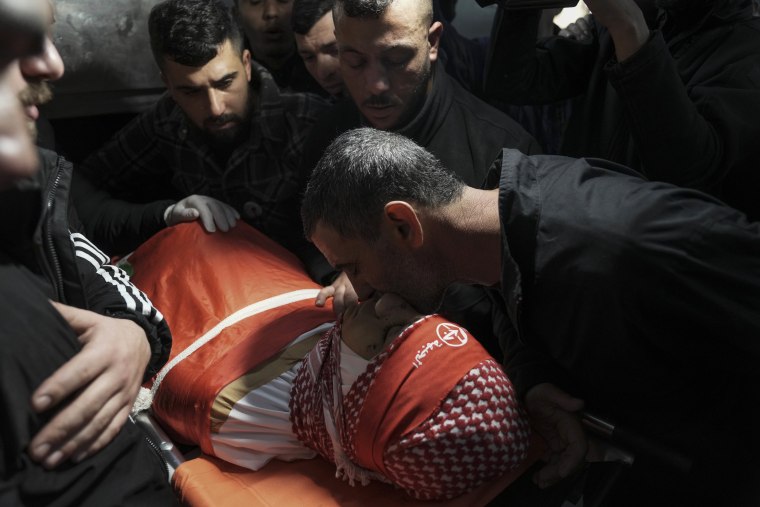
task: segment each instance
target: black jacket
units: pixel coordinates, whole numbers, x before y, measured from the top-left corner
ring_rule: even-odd
[[[527,154],[541,153],[541,149],[534,139],[515,121],[471,94],[438,67],[434,66],[433,87],[419,113],[404,127],[396,131],[424,147],[439,159],[444,166],[470,186],[494,188],[498,185],[499,166],[495,161],[504,147],[515,148]],[[322,115],[312,129],[304,149],[300,174],[308,177],[331,142],[343,132],[366,125],[364,119],[350,97],[336,104]],[[334,272],[315,248],[305,245],[301,249],[299,256],[304,259],[311,276],[320,283],[329,283]]]
[[[143,328],[150,342],[152,357],[145,374],[146,379],[154,375],[168,359],[171,343],[171,334],[163,317],[153,306],[145,294],[131,284],[125,272],[109,263],[109,259],[79,232],[81,228],[69,199],[72,170],[71,164],[53,152],[40,149],[41,169],[33,180],[23,181],[10,190],[2,192],[0,199],[0,264],[17,266],[53,300],[113,317],[130,319]]]
[[[687,9],[687,18],[672,18],[662,12],[649,40],[638,52],[622,63],[617,62],[611,36],[604,27],[595,22],[593,41],[581,42],[555,37],[536,42],[536,29],[540,12],[506,13],[493,43],[492,60],[487,79],[487,93],[511,104],[536,104],[577,97],[565,131],[561,153],[573,157],[593,156],[618,162],[644,173],[648,178],[699,189],[714,195],[744,212],[752,219],[760,219],[760,142],[760,40],[760,19],[752,17],[751,1],[743,0],[720,0],[713,2],[700,1]]]
[[[538,383],[550,382],[585,400],[586,408],[689,455],[695,462],[693,481],[699,482],[705,469],[714,476],[702,486],[711,487],[731,478],[738,480],[746,465],[757,464],[760,388],[760,223],[749,223],[744,215],[703,193],[658,182],[646,182],[636,172],[608,161],[550,156],[526,157],[512,150],[505,150],[499,200],[503,242],[502,269],[502,292],[517,333],[504,331],[506,370],[521,396]],[[726,500],[712,505],[739,505]],[[735,476],[721,477],[728,470]]]

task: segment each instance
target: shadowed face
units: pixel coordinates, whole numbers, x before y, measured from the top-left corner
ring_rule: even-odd
[[[338,43],[341,71],[345,85],[353,100],[371,126],[384,130],[398,129],[411,120],[423,105],[429,85],[432,64],[437,58],[438,41],[441,25],[437,22],[430,26],[421,12],[420,0],[395,0],[378,19],[352,18],[338,11],[335,30]]]
[[[18,96],[26,86],[20,69],[21,59],[36,57],[42,48],[44,33],[44,23],[47,4],[42,0],[0,0],[0,14],[3,18],[3,30],[0,34],[0,190],[8,188],[16,180],[32,176],[38,168],[38,161],[34,144],[26,125],[27,121]]]
[[[438,272],[437,265],[429,260],[418,260],[410,252],[399,247],[382,234],[372,242],[358,238],[345,238],[332,228],[318,222],[311,239],[333,267],[346,273],[360,300],[370,299],[375,292],[396,294],[405,300],[421,313],[433,313],[439,308],[449,282],[446,276]]]
[[[334,96],[342,94],[344,86],[341,75],[337,44],[334,32],[334,26],[331,13],[327,12],[305,35],[295,34],[295,38],[298,51],[308,71],[325,91]]]
[[[186,66],[168,59],[164,61],[162,75],[171,96],[193,125],[202,131],[212,143],[227,143],[235,140],[246,127],[250,115],[249,82],[251,78],[250,54],[247,49],[240,55],[228,39],[220,48],[217,56],[201,67]]]
[[[242,25],[250,44],[254,59],[262,62],[269,66],[290,56],[294,50],[294,38],[291,26],[292,0],[238,0],[238,10],[240,14]]]

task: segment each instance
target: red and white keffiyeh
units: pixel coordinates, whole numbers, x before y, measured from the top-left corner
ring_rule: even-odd
[[[518,405],[511,383],[500,366],[463,328],[434,315],[423,318],[407,328],[387,349],[371,360],[365,372],[360,375],[344,397],[341,390],[340,367],[340,328],[338,324],[324,336],[306,359],[294,383],[290,405],[293,428],[299,439],[336,465],[338,477],[365,483],[370,479],[390,482],[402,488],[413,497],[425,500],[454,498],[520,465],[526,458],[529,446],[530,429],[527,417]]]

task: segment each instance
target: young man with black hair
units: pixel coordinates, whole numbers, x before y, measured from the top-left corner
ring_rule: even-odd
[[[291,26],[291,15],[295,0],[234,0],[233,13],[238,19],[245,33],[248,47],[251,51],[253,59],[268,70],[279,87],[284,91],[324,94],[319,83],[313,78],[296,50],[296,44]]]
[[[309,72],[325,91],[334,97],[341,97],[345,91],[340,71],[340,63],[338,57],[338,51],[332,14],[332,10],[335,0],[294,0],[292,11],[291,21],[298,52]]]
[[[151,48],[168,91],[154,107],[125,126],[108,144],[77,168],[93,186],[126,203],[106,206],[86,195],[76,201],[80,215],[92,238],[111,254],[124,254],[167,225],[200,218],[208,231],[227,230],[239,217],[283,244],[302,241],[298,216],[298,194],[306,178],[298,172],[304,140],[315,119],[329,105],[323,99],[309,94],[281,93],[267,70],[251,60],[251,53],[245,49],[241,29],[222,0],[167,0],[153,7],[149,20]]]

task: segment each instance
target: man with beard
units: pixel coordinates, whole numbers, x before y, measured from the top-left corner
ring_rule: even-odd
[[[504,145],[527,153],[537,153],[540,149],[533,138],[513,120],[470,94],[436,65],[443,25],[433,19],[433,0],[336,0],[333,13],[341,70],[346,89],[351,99],[338,103],[322,117],[307,141],[303,162],[305,174],[310,172],[330,142],[342,132],[362,125],[397,132],[414,140],[435,154],[449,170],[472,186],[493,188],[497,181],[494,162]],[[443,312],[446,317],[465,326],[481,339],[489,352],[499,355],[490,325],[492,306],[487,291],[479,287],[459,285],[452,288]],[[339,274],[317,299],[319,305],[331,296],[337,313],[358,299],[345,274]],[[322,273],[311,273],[317,281],[328,282],[335,274],[326,263]]]
[[[150,449],[142,432],[127,418],[141,383],[155,374],[168,357],[171,339],[166,322],[149,300],[80,233],[69,200],[71,165],[51,152],[39,149],[37,158],[15,93],[22,95],[28,123],[38,116],[34,103],[50,93],[44,81],[60,77],[64,66],[46,31],[52,22],[52,8],[46,0],[0,0],[0,247],[0,300],[4,301],[0,326],[0,455],[0,506],[32,505],[89,506],[108,505],[172,505],[173,498],[160,457]]]
[[[449,283],[466,282],[498,287],[513,326],[504,326],[499,337],[505,350],[505,369],[530,415],[533,429],[544,436],[549,447],[547,464],[534,477],[541,487],[573,474],[589,448],[577,414],[583,407],[660,445],[634,448],[635,462],[605,506],[760,506],[760,439],[760,371],[760,223],[752,223],[740,212],[699,191],[644,180],[636,172],[607,160],[525,155],[509,148],[502,151],[500,189],[482,190],[464,185],[428,152],[401,135],[365,128],[345,132],[330,146],[312,174],[301,206],[305,233],[334,266],[344,271],[363,300],[377,291],[397,294],[422,313],[435,312]]]
[[[757,190],[760,186],[760,142],[760,43],[760,20],[753,18],[751,0],[590,0],[586,3],[593,13],[592,41],[580,42],[554,37],[536,42],[535,32],[541,11],[502,11],[498,35],[493,40],[487,93],[509,104],[538,104],[576,97],[559,153],[570,156],[595,156],[619,162],[643,173],[648,178],[706,191],[749,215],[752,220],[760,219],[760,201]]]
[[[287,247],[293,242],[303,242],[298,215],[298,192],[305,183],[298,166],[305,137],[317,114],[326,108],[327,102],[313,95],[281,93],[267,70],[251,60],[251,53],[243,47],[243,36],[229,9],[219,0],[167,0],[153,7],[149,19],[151,49],[169,91],[153,108],[132,121],[98,152],[88,158],[78,169],[87,180],[77,182],[76,206],[92,239],[111,254],[124,254],[167,225],[200,218],[208,231],[228,230],[239,217]],[[92,196],[91,185],[124,202]]]

